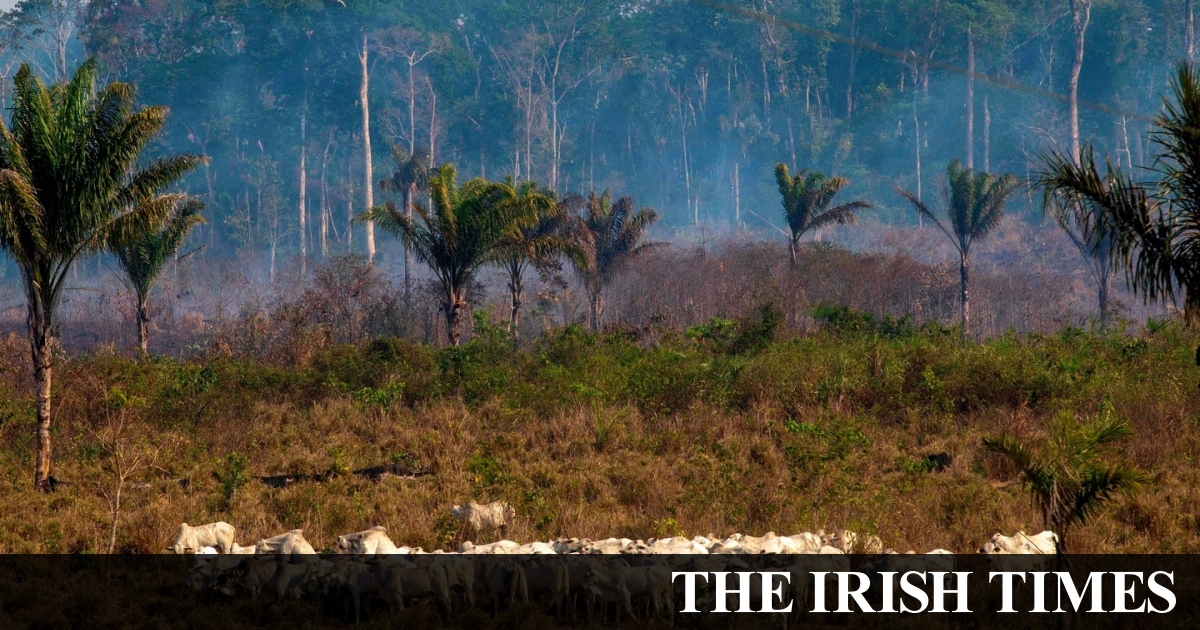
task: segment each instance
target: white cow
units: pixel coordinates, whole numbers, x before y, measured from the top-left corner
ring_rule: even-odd
[[[209,546],[218,547],[222,553],[229,553],[234,544],[234,528],[226,522],[217,522],[193,527],[184,522],[180,525],[175,542],[169,550],[177,554],[198,551],[204,547]]]
[[[301,529],[296,529],[287,533],[258,541],[255,546],[255,554],[284,554],[303,555],[316,557],[316,551],[303,537]]]
[[[460,545],[459,552],[463,554],[512,554],[517,552],[521,545],[515,542],[508,540],[502,540],[497,542],[480,545],[475,545],[468,540]]]
[[[463,522],[472,530],[476,532],[487,530],[496,530],[508,528],[515,516],[515,511],[508,503],[501,501],[496,501],[488,504],[479,504],[471,501],[467,506],[454,505],[451,510],[452,516]]]
[[[366,530],[338,537],[337,547],[338,553],[366,555],[391,554],[398,553],[399,549],[386,534],[386,528],[382,526],[376,526]]]
[[[1005,536],[999,533],[994,534],[989,543],[985,544],[979,551],[982,553],[1035,554],[1048,555],[1055,554],[1059,539],[1057,535],[1050,531],[1044,531],[1035,535],[1029,535],[1019,530],[1015,536]]]

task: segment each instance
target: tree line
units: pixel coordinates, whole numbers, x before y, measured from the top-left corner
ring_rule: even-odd
[[[204,154],[212,159],[187,177],[207,206],[204,255],[251,255],[272,263],[280,256],[318,257],[355,251],[375,256],[374,224],[353,222],[359,211],[401,191],[375,189],[376,167],[397,144],[410,156],[423,147],[432,165],[450,161],[471,177],[541,182],[557,192],[617,189],[658,209],[663,226],[775,231],[775,221],[762,210],[775,204],[769,169],[779,162],[847,176],[849,193],[874,200],[880,219],[911,222],[896,184],[921,196],[956,157],[969,169],[1032,176],[1041,146],[1077,155],[1081,137],[1095,138],[1126,169],[1150,164],[1153,150],[1146,118],[1155,112],[1170,63],[1196,55],[1191,0],[1132,0],[1115,3],[1069,0],[736,0],[724,2],[581,0],[562,2],[471,0],[447,3],[370,0],[175,0],[160,2],[113,0],[22,0],[0,23],[0,75],[27,61],[44,76],[64,81],[74,63],[96,55],[102,77],[138,85],[142,100],[169,106],[174,113],[151,152]]]

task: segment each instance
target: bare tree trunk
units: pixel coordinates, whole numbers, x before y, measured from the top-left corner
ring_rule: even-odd
[[[321,210],[320,241],[321,253],[322,257],[328,257],[328,233],[330,225],[331,211],[328,196],[328,181],[327,176],[328,166],[333,137],[333,131],[331,129],[322,160],[320,182],[321,198],[320,202]]]
[[[51,316],[44,308],[35,293],[31,290],[27,318],[27,327],[31,345],[31,354],[34,366],[36,391],[37,436],[35,487],[42,492],[49,492],[54,490],[51,472],[52,451],[51,436],[51,399],[53,330]]]
[[[847,79],[846,98],[846,117],[848,118],[852,115],[854,107],[854,93],[853,93],[858,52],[856,47],[852,46],[849,49],[849,66]],[[851,39],[857,39],[857,20],[859,12],[859,6],[857,0],[852,1],[850,35]]]
[[[983,149],[983,168],[984,172],[990,172],[990,129],[991,119],[988,95],[985,93],[983,105],[984,106]]]
[[[509,268],[510,282],[511,303],[510,320],[510,332],[515,340],[519,338],[520,312],[523,305],[523,281],[521,269],[514,265]]]
[[[915,149],[916,191],[918,201],[922,201],[922,166],[921,125],[917,113],[916,104],[914,99],[914,109]],[[918,217],[919,227],[923,228],[923,216],[918,213]]]
[[[797,263],[799,242],[799,237],[793,236],[789,243],[789,252],[790,262],[794,267]]]
[[[1186,60],[1190,62],[1195,62],[1195,44],[1194,13],[1193,0],[1185,0],[1185,18],[1186,22],[1185,33],[1185,50]]]
[[[373,177],[369,103],[369,66],[368,62],[369,50],[367,33],[363,32],[362,41],[362,49],[359,55],[362,75],[360,90],[360,98],[362,114],[364,164],[365,210],[374,207],[373,190]],[[368,260],[373,262],[376,252],[373,221],[366,221],[366,240]]]
[[[969,264],[967,256],[961,253],[960,258],[961,294],[961,316],[964,339],[968,336],[970,317],[969,286]]]
[[[599,332],[600,328],[601,312],[601,302],[602,298],[600,289],[589,289],[589,322],[592,333]]]
[[[148,303],[148,296],[138,296],[137,315],[139,345],[143,353],[148,352],[148,328],[149,324]]]
[[[791,161],[789,166],[794,172],[796,169],[796,160],[795,141],[791,116],[787,116],[788,140],[788,144],[790,159]]]
[[[114,554],[115,550],[120,511],[121,498],[124,482],[124,478],[119,479],[113,503],[109,541],[107,553],[110,555]],[[118,471],[118,475],[122,474]]]
[[[349,184],[347,198],[347,222],[346,226],[347,242],[347,251],[351,253],[353,244],[354,199],[354,194],[353,183]]]
[[[405,261],[404,272],[404,298],[406,307],[410,305],[412,284],[412,268],[414,260],[412,251],[409,244],[405,241],[404,246]],[[406,187],[402,193],[402,201],[405,216],[411,221],[413,214],[412,210],[413,199],[415,191],[415,184],[411,184]]]
[[[970,26],[967,31],[968,41],[967,86],[966,115],[967,119],[966,168],[974,171],[974,86],[975,58],[973,36]]]
[[[1070,0],[1074,33],[1074,53],[1069,80],[1069,118],[1072,156],[1075,163],[1079,164],[1080,154],[1079,110],[1078,103],[1078,89],[1084,54],[1085,35],[1090,19],[1091,0]]]
[[[301,144],[300,153],[299,188],[299,240],[300,250],[301,276],[305,276],[307,259],[307,169],[306,165],[307,147],[307,95],[302,109],[300,129],[300,140]]]
[[[1108,315],[1109,311],[1108,307],[1110,288],[1110,278],[1106,262],[1097,261],[1100,270],[1098,288],[1099,323],[1101,331],[1107,331]]]

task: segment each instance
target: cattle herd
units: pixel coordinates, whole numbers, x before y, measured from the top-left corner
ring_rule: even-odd
[[[330,554],[319,555],[298,529],[243,547],[234,541],[235,529],[224,521],[200,526],[181,525],[171,552],[196,554],[187,583],[200,592],[281,600],[341,593],[357,622],[364,602],[377,597],[395,611],[415,601],[432,598],[448,618],[455,598],[474,606],[478,596],[485,596],[495,614],[520,602],[549,601],[557,615],[585,603],[589,617],[594,610],[634,616],[634,602],[643,602],[648,613],[673,615],[675,596],[671,571],[724,571],[747,567],[747,556],[760,556],[778,571],[792,571],[792,595],[805,602],[809,571],[851,571],[851,559],[868,564],[854,570],[893,571],[954,571],[954,553],[940,548],[923,554],[885,549],[877,536],[844,530],[780,536],[772,532],[760,537],[734,534],[723,539],[705,536],[636,540],[624,538],[591,539],[566,538],[522,544],[507,540],[484,544],[462,543],[457,553],[396,546],[382,526],[340,536]],[[1047,530],[1034,536],[1019,532],[1013,537],[996,534],[979,550],[991,562],[1004,562],[1007,555],[1053,556],[1059,537]],[[513,510],[504,502],[455,506],[452,513],[470,530],[504,530],[513,517]],[[468,559],[464,556],[479,554],[501,557]],[[576,556],[569,562],[557,559],[565,555]],[[525,556],[518,563],[511,555]]]

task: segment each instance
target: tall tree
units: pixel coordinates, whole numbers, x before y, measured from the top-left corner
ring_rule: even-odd
[[[599,331],[603,312],[603,291],[624,268],[657,244],[644,241],[645,232],[659,217],[653,209],[643,208],[635,212],[632,198],[625,196],[612,204],[610,192],[606,190],[601,196],[591,192],[585,203],[578,196],[570,201],[570,205],[583,204],[578,216],[585,255],[574,263],[589,298],[589,324],[593,332]]]
[[[1071,139],[1071,154],[1076,164],[1079,164],[1080,154],[1079,109],[1078,96],[1079,81],[1084,57],[1085,37],[1091,16],[1091,0],[1069,0],[1074,38],[1074,46],[1069,78],[1069,119]]]
[[[1114,253],[1117,262],[1125,268],[1126,276],[1133,288],[1147,300],[1182,301],[1186,318],[1194,322],[1200,315],[1200,136],[1194,132],[1200,125],[1200,70],[1192,63],[1184,62],[1179,65],[1171,84],[1172,94],[1164,103],[1163,112],[1157,119],[1153,141],[1160,151],[1156,162],[1159,181],[1144,185],[1110,166],[1103,188],[1081,182],[1070,191],[1084,202],[1102,207],[1100,229],[1112,229],[1115,240]],[[1089,153],[1082,171],[1091,174],[1096,168]]]
[[[834,207],[829,207],[837,195],[850,183],[845,177],[827,177],[821,172],[803,170],[792,176],[784,163],[777,163],[775,170],[775,176],[786,219],[790,229],[789,253],[792,264],[796,264],[800,239],[810,230],[817,230],[832,224],[852,224],[856,221],[855,212],[870,209],[871,204],[861,201],[855,201]]]
[[[947,166],[946,178],[942,181],[942,195],[945,206],[945,216],[943,221],[914,193],[903,189],[896,190],[914,206],[920,216],[930,220],[948,239],[958,252],[960,259],[960,277],[961,321],[964,335],[969,334],[970,314],[969,289],[969,259],[971,248],[976,242],[986,239],[1001,223],[1009,197],[1016,191],[1019,182],[1013,175],[1007,174],[997,178],[993,174],[965,169],[957,159]]]
[[[56,331],[56,311],[70,268],[81,256],[101,250],[110,241],[126,241],[159,225],[181,198],[160,193],[202,162],[202,158],[190,155],[169,156],[139,167],[138,162],[144,148],[161,131],[168,113],[165,107],[134,108],[134,88],[119,82],[96,89],[97,63],[93,60],[83,63],[70,81],[48,87],[24,64],[14,79],[15,95],[10,124],[0,127],[0,247],[9,254],[20,269],[27,300],[27,326],[36,381],[37,437],[35,484],[40,490],[51,491],[51,382]]]
[[[375,207],[360,215],[360,220],[374,220],[386,231],[410,243],[417,258],[428,265],[438,279],[442,289],[442,305],[447,327],[447,339],[451,346],[460,344],[462,315],[468,307],[466,290],[478,270],[495,259],[503,246],[523,227],[536,220],[535,212],[527,205],[501,202],[494,185],[482,179],[473,179],[460,186],[457,182],[457,172],[453,165],[445,164],[438,168],[430,178],[431,205],[427,208],[419,202],[414,203],[415,218],[407,217],[392,204]]]
[[[416,191],[427,187],[430,169],[430,155],[423,149],[417,149],[410,153],[399,145],[395,145],[391,151],[397,167],[392,176],[380,182],[380,187],[383,191],[401,194],[401,212],[411,220]],[[405,304],[409,303],[411,297],[413,252],[409,242],[404,240],[405,257],[404,278],[404,290]]]
[[[359,57],[361,69],[361,77],[359,97],[362,117],[362,137],[363,147],[365,202],[367,208],[374,208],[374,188],[371,140],[369,95],[370,87],[370,70],[369,59],[370,51],[368,34],[364,31],[362,35]],[[366,219],[366,233],[368,260],[373,262],[376,251],[374,233],[374,220]]]
[[[45,53],[55,81],[62,81],[67,77],[68,69],[67,51],[71,41],[75,38],[87,7],[87,0],[20,0],[13,9],[9,19],[24,41],[27,55],[39,48]],[[34,63],[40,62],[34,54],[33,59]]]
[[[1050,212],[1084,258],[1097,289],[1100,328],[1106,330],[1109,311],[1108,301],[1118,239],[1114,232],[1112,222],[1105,219],[1105,215],[1130,199],[1130,191],[1126,189],[1127,183],[1119,169],[1109,164],[1105,175],[1101,175],[1095,163],[1094,150],[1090,144],[1084,144],[1079,164],[1068,157],[1054,151],[1045,159],[1042,171],[1032,183],[1044,192],[1043,204],[1045,211]],[[1143,194],[1135,203],[1144,203],[1148,200]]]
[[[573,229],[571,217],[557,201],[552,191],[540,190],[535,182],[516,183],[510,180],[495,184],[495,192],[498,196],[498,203],[525,206],[525,210],[533,213],[536,219],[515,231],[503,244],[499,253],[497,263],[508,275],[511,301],[510,316],[510,330],[515,338],[519,337],[520,316],[524,298],[524,273],[532,266],[547,270],[557,265],[559,256],[566,255],[584,265],[584,252]]]
[[[133,291],[136,302],[136,312],[139,346],[143,352],[148,352],[149,334],[149,298],[151,291],[168,264],[178,258],[178,253],[191,229],[205,221],[200,213],[203,207],[199,201],[186,200],[178,204],[178,208],[168,217],[161,229],[138,235],[131,239],[123,240],[114,240],[108,246],[116,255],[126,285]],[[160,198],[154,198],[149,203],[161,203]]]

